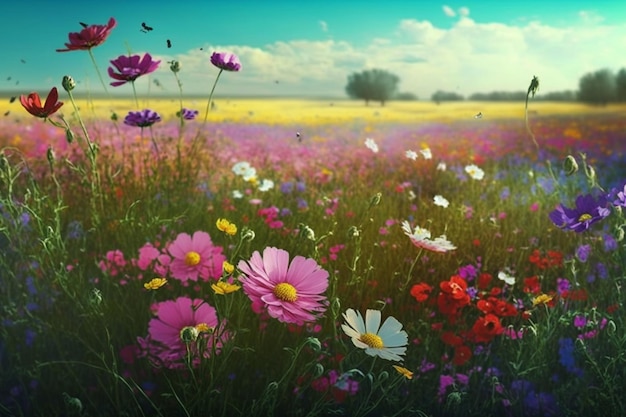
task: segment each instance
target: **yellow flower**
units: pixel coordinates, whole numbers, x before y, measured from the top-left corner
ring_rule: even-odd
[[[148,282],[149,283],[144,283],[144,288],[148,290],[156,290],[160,288],[166,284],[167,283],[167,279],[163,278],[155,278]]]
[[[223,271],[227,273],[228,275],[232,274],[235,268],[234,265],[230,264],[228,261],[224,261],[222,267],[223,265]]]
[[[394,365],[392,365],[395,370],[399,373],[406,378],[410,380],[413,378],[413,372],[412,372],[406,368],[400,366]]]
[[[227,219],[223,219],[221,218],[216,221],[216,225],[219,230],[231,236],[235,235],[237,232],[237,226],[233,223],[229,222]]]
[[[215,294],[221,295],[225,295],[236,291],[240,289],[241,288],[239,285],[233,284],[228,283],[223,281],[219,281],[215,284],[212,284],[211,287],[214,290]]]
[[[546,304],[553,300],[552,299],[554,297],[546,294],[542,294],[534,298],[532,302],[533,306],[536,306],[542,304]]]
[[[215,328],[210,327],[205,323],[200,323],[196,325],[195,328],[199,333],[212,333],[214,329]]]

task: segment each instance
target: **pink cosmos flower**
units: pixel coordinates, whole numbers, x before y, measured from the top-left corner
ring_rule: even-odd
[[[88,50],[103,43],[110,34],[112,30],[116,25],[116,21],[112,16],[106,25],[87,25],[80,23],[83,25],[83,29],[79,32],[73,32],[69,33],[69,43],[65,43],[66,49],[57,49],[56,52],[63,52],[79,50]]]
[[[200,361],[200,355],[205,358],[210,356],[212,352],[216,352],[229,335],[219,329],[217,316],[214,308],[201,299],[191,299],[187,297],[180,297],[175,300],[170,300],[158,303],[154,306],[156,313],[156,317],[150,320],[148,327],[149,334],[147,338],[137,338],[142,351],[140,355],[149,357],[155,364],[169,368],[181,368],[185,366],[184,359],[191,359],[191,363],[196,367]],[[188,351],[193,358],[186,358]]]
[[[208,233],[200,231],[196,231],[193,235],[193,237],[186,233],[182,233],[178,235],[174,242],[169,246],[168,251],[173,258],[169,266],[172,277],[180,280],[185,283],[188,280],[197,281],[199,277],[205,280],[212,279],[219,279],[222,274],[222,267],[223,263],[226,259],[222,252],[223,248],[218,246],[214,246]]]
[[[113,66],[108,68],[108,73],[110,77],[118,81],[110,82],[111,86],[120,86],[128,82],[134,82],[139,77],[154,72],[158,67],[161,61],[153,61],[151,56],[149,53],[145,53],[143,57],[139,55],[134,55],[130,56],[120,55],[117,59],[109,61]]]
[[[440,253],[444,253],[450,251],[457,249],[450,241],[448,241],[445,235],[443,235],[433,240],[429,231],[418,226],[413,230],[408,221],[403,221],[402,226],[403,231],[410,239],[415,246],[435,252]]]
[[[252,308],[257,311],[264,307],[270,316],[275,318],[282,322],[301,325],[307,322],[315,321],[317,314],[326,310],[325,302],[326,298],[322,293],[328,288],[328,272],[320,267],[314,259],[297,256],[289,263],[289,252],[272,247],[265,247],[262,257],[256,250],[249,261],[240,261],[238,267],[245,276],[241,279],[244,291],[252,301]]]

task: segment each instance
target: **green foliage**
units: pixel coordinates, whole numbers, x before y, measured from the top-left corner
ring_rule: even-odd
[[[348,82],[346,86],[346,92],[350,98],[356,98],[365,100],[366,106],[371,101],[379,101],[383,107],[385,102],[393,98],[400,80],[397,76],[387,71],[379,69],[365,70],[359,73],[354,73],[348,76]]]
[[[433,101],[437,103],[449,101],[463,101],[464,99],[465,98],[461,95],[457,93],[453,92],[447,92],[439,90],[432,94],[431,99]]]
[[[591,104],[604,105],[615,100],[617,96],[615,75],[608,69],[603,69],[590,73],[585,74],[579,81],[579,93],[578,97],[580,101]]]

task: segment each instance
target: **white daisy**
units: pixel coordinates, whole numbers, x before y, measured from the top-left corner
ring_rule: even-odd
[[[440,171],[446,171],[447,167],[447,166],[445,162],[439,162],[436,169]]]
[[[503,281],[507,284],[510,285],[514,285],[516,280],[516,278],[510,275],[506,272],[504,271],[500,271],[498,274],[498,279],[502,280]]]
[[[449,202],[447,199],[440,195],[436,195],[433,199],[435,205],[440,206],[446,208],[449,206]]]
[[[373,139],[369,138],[368,137],[365,141],[365,146],[372,151],[372,152],[377,153],[379,152],[379,148],[375,141]]]
[[[428,160],[432,159],[432,153],[430,149],[431,148],[425,148],[421,150],[420,151],[420,152],[424,158]]]
[[[408,221],[404,220],[402,224],[402,229],[404,232],[415,246],[429,250],[434,252],[443,253],[456,249],[456,247],[443,235],[433,240],[430,239],[431,235],[431,232],[418,226],[413,231]]]
[[[402,325],[398,320],[393,317],[389,316],[381,326],[381,313],[379,310],[367,309],[364,322],[361,313],[352,309],[348,309],[343,315],[347,324],[342,324],[342,329],[352,340],[353,344],[357,347],[365,350],[365,353],[371,356],[378,356],[384,359],[394,361],[403,361],[402,357],[406,352],[408,341],[408,336],[406,332],[402,330]]]
[[[232,197],[235,199],[240,199],[244,197],[244,195],[241,191],[237,190],[233,190],[232,193]]]
[[[484,177],[484,171],[477,166],[473,164],[469,165],[468,164],[465,168],[466,173],[470,175],[473,179],[478,180],[482,180]]]
[[[263,179],[259,185],[258,187],[259,191],[264,192],[268,191],[273,188],[274,188],[274,182],[271,180],[267,179]]]
[[[405,153],[405,155],[408,159],[415,160],[418,158],[418,154],[415,151],[411,150],[407,150]]]
[[[243,162],[237,162],[232,168],[232,170],[236,175],[243,176],[251,167],[249,163],[245,161],[241,161]]]

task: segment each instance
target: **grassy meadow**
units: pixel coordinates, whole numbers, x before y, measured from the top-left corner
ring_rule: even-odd
[[[527,119],[523,103],[471,103],[388,102],[384,107],[356,101],[216,98],[205,123],[206,100],[136,98],[110,101],[76,98],[74,109],[67,91],[58,91],[64,107],[42,119],[31,116],[18,102],[3,101],[0,111],[9,113],[0,120],[0,250],[0,416],[568,416],[625,415],[626,355],[624,209],[626,205],[626,122],[623,106],[590,107],[579,104],[529,102]],[[124,122],[126,113],[143,109],[155,110],[161,118],[143,127]],[[175,116],[183,107],[200,111],[194,120]]]

